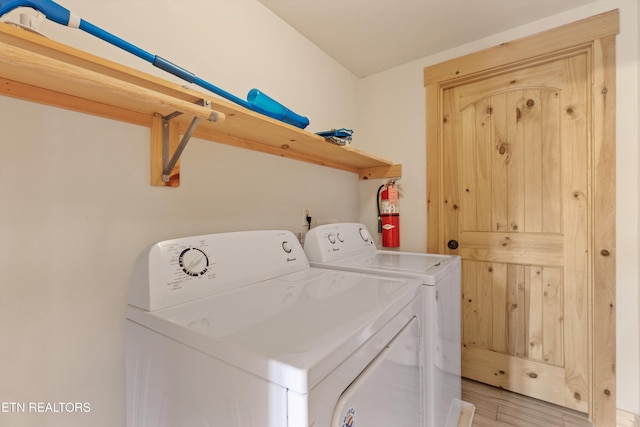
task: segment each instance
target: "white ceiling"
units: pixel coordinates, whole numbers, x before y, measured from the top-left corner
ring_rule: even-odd
[[[466,43],[598,0],[259,0],[264,5],[357,76],[363,77]]]

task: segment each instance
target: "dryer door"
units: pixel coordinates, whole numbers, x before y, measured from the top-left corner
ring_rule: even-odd
[[[419,327],[417,320],[413,318],[376,357],[342,394],[335,409],[332,419],[331,427],[385,427],[396,425],[417,427],[421,424],[422,414],[421,399]]]

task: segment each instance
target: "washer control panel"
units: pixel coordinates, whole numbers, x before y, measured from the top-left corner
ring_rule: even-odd
[[[150,311],[223,292],[304,269],[309,267],[305,254],[297,239],[290,231],[252,231],[214,234],[175,239],[157,243],[146,250],[136,262],[129,298],[129,304]]]

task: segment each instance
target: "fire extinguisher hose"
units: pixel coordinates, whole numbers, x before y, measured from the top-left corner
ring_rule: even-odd
[[[377,195],[376,203],[377,203],[378,223],[378,233],[381,234],[382,232],[382,224],[381,213],[380,200],[380,196],[381,190],[385,187],[385,183],[378,188]]]

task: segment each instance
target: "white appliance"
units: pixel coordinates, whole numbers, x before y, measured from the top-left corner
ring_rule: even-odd
[[[422,283],[423,325],[423,339],[425,398],[425,411],[424,422],[426,427],[454,427],[460,425],[470,425],[473,417],[474,406],[461,400],[461,381],[460,260],[458,256],[452,256],[378,250],[365,225],[356,223],[325,224],[309,230],[305,238],[304,249],[311,266],[338,270],[387,275],[391,277],[417,279]]]
[[[126,315],[127,427],[202,427],[225,426],[282,427],[419,426],[422,422],[422,398],[420,329],[421,325],[420,284],[415,280],[310,268],[302,248],[293,234],[287,231],[257,231],[207,235],[163,241],[147,249],[136,262]]]

